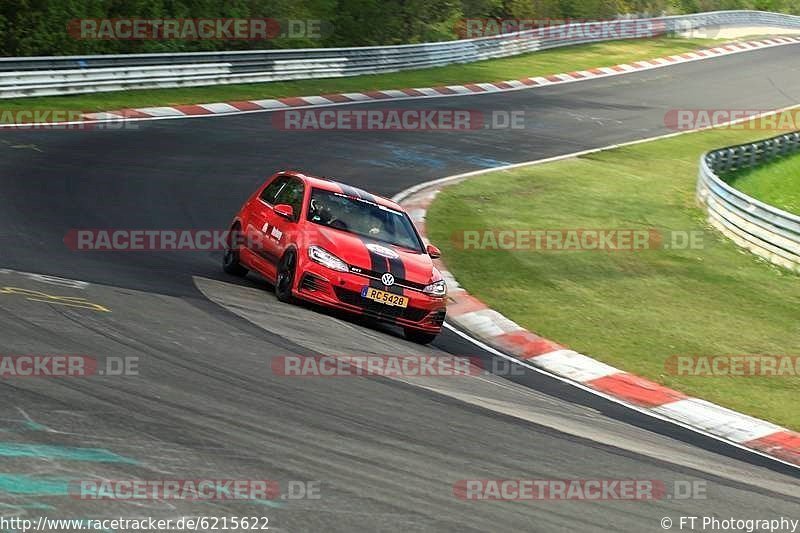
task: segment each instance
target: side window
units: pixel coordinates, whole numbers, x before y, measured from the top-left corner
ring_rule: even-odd
[[[302,182],[296,179],[292,179],[277,193],[274,204],[286,204],[292,206],[294,213],[294,220],[297,220],[301,212],[304,192],[304,186]]]
[[[279,176],[266,186],[260,195],[260,199],[271,205],[275,203],[275,198],[289,179],[287,176]]]

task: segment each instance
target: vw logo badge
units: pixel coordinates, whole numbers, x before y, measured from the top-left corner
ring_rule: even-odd
[[[381,281],[382,281],[384,285],[388,286],[392,286],[394,284],[395,280],[394,276],[390,273],[386,273],[382,275]]]

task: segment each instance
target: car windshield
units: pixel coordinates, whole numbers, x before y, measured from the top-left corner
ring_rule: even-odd
[[[422,252],[421,243],[411,222],[405,213],[385,207],[373,202],[339,193],[316,188],[312,190],[309,203],[308,220],[314,223],[384,242],[417,252]]]

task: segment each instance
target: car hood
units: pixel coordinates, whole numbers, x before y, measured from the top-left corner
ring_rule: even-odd
[[[346,232],[327,228],[320,228],[318,232],[319,238],[317,244],[335,255],[350,265],[366,271],[371,271],[379,275],[388,272],[394,275],[398,279],[403,279],[414,283],[427,284],[443,279],[427,253],[417,253],[383,242],[370,239]]]

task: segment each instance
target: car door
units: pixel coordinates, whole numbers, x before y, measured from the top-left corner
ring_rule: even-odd
[[[303,181],[298,178],[292,177],[287,182],[278,192],[274,200],[274,205],[282,204],[292,206],[293,216],[289,218],[280,215],[274,211],[268,212],[267,219],[268,225],[265,244],[269,249],[268,254],[273,257],[275,267],[288,246],[297,242],[297,232],[304,202],[305,188]]]
[[[275,204],[275,198],[291,179],[289,176],[279,175],[268,183],[253,201],[248,212],[248,218],[245,222],[244,232],[246,236],[245,246],[248,257],[248,263],[253,264],[261,274],[271,279],[275,274],[276,260],[274,256],[274,249],[271,245],[269,236],[270,228],[270,223],[274,215],[273,208]]]

